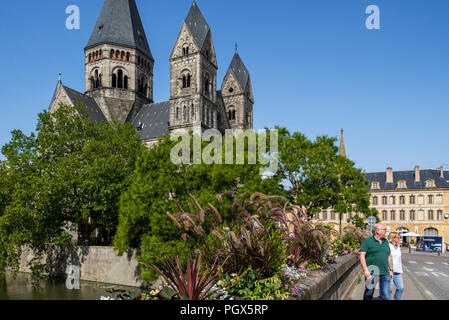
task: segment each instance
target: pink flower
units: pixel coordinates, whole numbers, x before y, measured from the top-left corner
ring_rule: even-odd
[[[343,253],[345,255],[347,255],[349,252],[346,250],[344,250]]]
[[[304,265],[308,265],[309,264],[307,260],[306,262],[305,260]]]

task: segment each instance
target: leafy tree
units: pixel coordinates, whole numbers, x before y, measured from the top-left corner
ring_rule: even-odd
[[[332,207],[338,212],[362,212],[368,214],[373,214],[369,207],[369,195],[366,186],[367,182],[362,171],[354,167],[354,163],[348,159],[338,155],[338,149],[335,145],[336,139],[325,136],[318,136],[315,141],[308,140],[302,133],[296,132],[292,134],[285,128],[279,128],[279,170],[276,177],[283,180],[289,194],[289,198],[294,204],[302,206],[310,217],[324,209]]]
[[[48,243],[57,240],[70,225],[76,227],[80,244],[89,244],[89,240],[94,230],[99,232],[95,244],[109,244],[118,223],[118,201],[120,196],[132,182],[136,159],[145,149],[131,124],[122,125],[116,122],[93,124],[85,114],[79,115],[74,107],[61,105],[55,113],[42,112],[38,117],[37,134],[25,135],[19,130],[12,131],[12,140],[1,149],[6,158],[1,164],[0,179],[5,182],[0,192],[2,203],[0,207],[0,268],[11,267],[17,268],[22,246],[29,245],[37,254],[44,252]],[[82,110],[79,104],[76,109]]]
[[[277,193],[279,186],[275,179],[263,179],[260,173],[261,164],[205,164],[202,160],[201,164],[174,164],[170,158],[171,152],[179,141],[171,141],[169,137],[165,137],[155,146],[146,152],[137,162],[134,182],[121,198],[119,223],[114,241],[114,245],[119,254],[123,254],[129,247],[138,247],[142,249],[141,262],[151,265],[164,253],[181,256],[197,247],[201,239],[193,237],[186,242],[181,239],[182,231],[167,217],[167,212],[172,213],[179,209],[174,200],[181,204],[184,209],[196,212],[190,201],[189,194],[193,194],[198,201],[203,204],[211,203],[223,213],[224,223],[228,223],[234,219],[231,208],[232,204],[228,202],[219,205],[216,195],[227,191],[234,191],[240,194],[246,191],[260,191],[268,194]],[[148,270],[145,274],[145,279],[154,279],[155,273]],[[205,152],[209,142],[203,142],[201,150]],[[193,148],[191,148],[189,160],[193,163]],[[225,145],[223,142],[222,151],[223,160],[225,156]]]

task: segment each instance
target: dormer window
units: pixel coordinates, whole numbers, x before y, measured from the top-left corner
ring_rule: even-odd
[[[374,190],[379,189],[379,184],[380,186],[379,182],[372,182],[371,186],[371,190],[372,188]]]
[[[398,182],[398,187],[399,189],[403,189],[406,188],[406,181],[402,180]]]
[[[426,186],[427,188],[431,188],[435,187],[435,183],[434,180],[428,179],[430,180],[426,180]]]

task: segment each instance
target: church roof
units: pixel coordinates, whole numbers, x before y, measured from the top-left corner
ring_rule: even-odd
[[[236,52],[231,63],[229,68],[227,74],[232,71],[232,72],[236,78],[242,90],[246,90],[247,85],[250,79],[249,71],[248,71],[238,53]]]
[[[185,21],[196,43],[200,50],[201,50],[203,46],[210,28],[208,24],[197,5],[195,1],[194,1],[191,8]]]
[[[170,116],[169,118],[170,104],[169,100],[164,102],[143,105],[141,110],[132,122],[142,140],[152,139],[164,136],[168,133],[169,124]]]
[[[82,103],[84,106],[86,112],[89,119],[95,123],[106,122],[107,120],[100,108],[96,102],[93,98],[83,94],[68,87],[62,85],[72,103],[75,105],[78,103]]]
[[[86,49],[105,43],[120,45],[139,49],[153,59],[151,52],[136,4],[135,0],[105,0],[99,16],[88,43]]]

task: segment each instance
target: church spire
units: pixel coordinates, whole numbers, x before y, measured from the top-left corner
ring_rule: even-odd
[[[347,157],[346,152],[344,140],[344,131],[345,130],[341,129],[341,135],[340,144],[339,155],[345,157]]]
[[[153,59],[151,52],[138,10],[135,0],[105,0],[99,16],[88,43],[85,49],[89,49],[105,43],[120,45],[127,47],[136,48],[146,54],[149,58]]]

